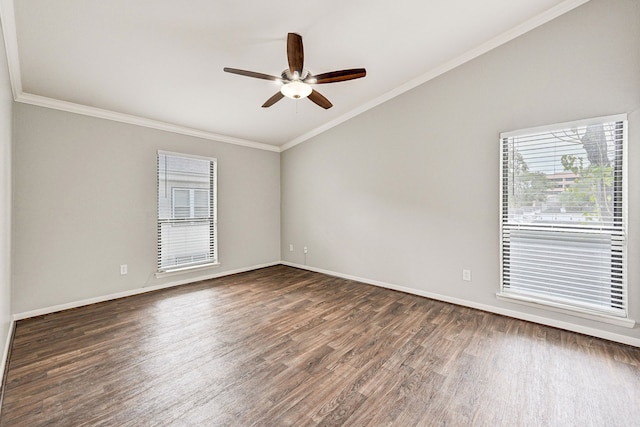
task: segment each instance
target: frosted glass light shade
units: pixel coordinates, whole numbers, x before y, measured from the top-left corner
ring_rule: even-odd
[[[293,81],[286,84],[281,88],[281,93],[285,96],[292,99],[298,99],[307,97],[312,92],[312,88],[307,84],[300,81]]]

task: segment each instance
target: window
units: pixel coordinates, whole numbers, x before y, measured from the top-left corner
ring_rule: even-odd
[[[162,152],[158,152],[157,164],[158,230],[158,271],[163,272],[187,267],[212,264],[217,263],[216,185],[216,159]]]
[[[173,218],[194,218],[207,216],[209,209],[209,190],[189,188],[173,188],[173,196],[172,200],[173,214]]]
[[[501,295],[579,312],[623,317],[627,317],[626,272],[626,178],[624,170],[627,125],[626,114],[501,134]]]

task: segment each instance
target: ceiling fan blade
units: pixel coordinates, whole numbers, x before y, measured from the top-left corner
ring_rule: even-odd
[[[261,73],[232,68],[225,67],[223,70],[226,72],[240,75],[250,77],[261,79],[276,81],[281,81],[281,78]]]
[[[295,33],[288,33],[287,44],[287,55],[288,59],[289,69],[293,76],[296,71],[300,77],[303,69],[304,61],[304,53],[303,48],[302,37]]]
[[[315,76],[311,76],[307,79],[305,79],[307,83],[315,84],[319,84],[339,82],[344,81],[361,78],[366,76],[366,70],[363,68],[359,68],[357,69],[352,69],[342,70],[324,73]]]
[[[325,97],[318,92],[314,90],[313,89],[311,93],[308,97],[310,100],[319,106],[325,109],[329,109],[333,106],[331,102]]]
[[[278,92],[275,94],[266,101],[262,106],[262,108],[267,108],[271,106],[283,98],[285,96],[280,92]]]

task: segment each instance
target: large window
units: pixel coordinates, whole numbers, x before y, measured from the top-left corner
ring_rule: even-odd
[[[501,170],[501,295],[513,298],[586,313],[627,317],[627,305],[625,265],[626,261],[626,188],[624,167],[626,143],[626,116],[620,115],[501,134],[502,153]]]
[[[200,265],[213,264],[217,263],[216,200],[216,160],[214,159],[163,152],[158,152],[157,164],[158,230],[158,268],[160,272]]]

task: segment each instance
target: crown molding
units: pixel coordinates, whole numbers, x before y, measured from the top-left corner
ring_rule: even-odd
[[[0,0],[0,21],[2,25],[10,78],[14,99],[18,102],[116,121],[210,140],[274,152],[282,152],[314,137],[336,126],[449,71],[558,17],[588,2],[590,0],[567,0],[552,8],[499,35],[477,47],[370,101],[329,122],[278,146],[242,139],[141,117],[64,101],[23,92],[15,21],[14,0]]]
[[[17,38],[17,32],[15,23],[14,0],[0,0],[0,21],[2,25],[2,32],[4,40],[10,79],[14,100],[22,93],[22,85],[20,65]]]
[[[274,152],[281,152],[280,147],[248,140],[222,135],[200,130],[164,122],[98,108],[26,93],[21,93],[15,100],[18,102],[53,109],[89,116],[114,121],[146,127],[209,140]]]
[[[498,47],[548,22],[586,3],[591,0],[567,0],[540,14],[478,46],[410,81],[331,121],[304,134],[288,142],[281,146],[281,151],[285,151],[344,122],[410,90],[435,78]]]
[[[18,102],[58,110],[119,122],[141,126],[209,140],[236,145],[273,152],[281,152],[280,147],[268,144],[233,137],[146,118],[103,109],[23,92],[15,17],[14,0],[0,0],[0,16],[10,78],[14,100]]]

